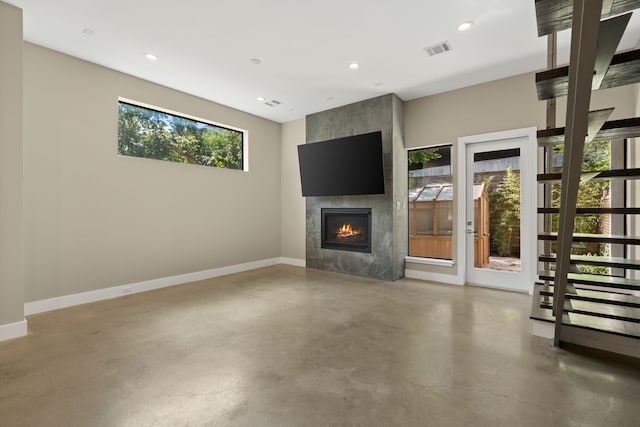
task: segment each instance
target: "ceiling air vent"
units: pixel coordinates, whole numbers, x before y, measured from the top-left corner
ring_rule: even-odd
[[[452,46],[451,45],[448,41],[444,41],[435,45],[429,46],[424,48],[424,50],[429,56],[433,56],[448,52],[452,50]]]

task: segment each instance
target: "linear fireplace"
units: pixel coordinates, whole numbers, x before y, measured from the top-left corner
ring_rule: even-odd
[[[371,253],[371,208],[321,208],[321,247],[325,249],[330,249],[348,251]]]

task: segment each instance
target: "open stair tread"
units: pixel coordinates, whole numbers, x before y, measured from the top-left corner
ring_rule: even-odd
[[[552,309],[540,306],[540,304],[536,304],[532,309],[531,316],[530,314],[529,318],[535,320],[539,320],[549,322],[554,322],[555,318],[552,313]]]
[[[573,11],[573,0],[536,0],[535,3],[538,36],[543,36],[554,32],[558,32],[572,27]],[[613,0],[609,2],[603,2],[603,6],[602,17],[605,18],[627,12],[640,7],[637,0]]]
[[[577,313],[587,315],[638,323],[640,323],[640,307],[632,307],[608,304],[604,303],[572,299],[567,299],[564,303],[564,312]],[[552,308],[553,298],[548,301],[541,301],[541,307],[548,308]]]
[[[632,13],[625,13],[627,14],[612,17],[607,19],[601,20],[598,38],[598,45],[596,50],[596,54],[592,84],[592,90],[600,89],[602,83],[608,71],[611,62],[631,17]]]
[[[586,315],[578,313],[568,313],[564,312],[562,324],[565,326],[569,326],[587,329],[596,331],[609,333],[633,338],[640,339],[640,324],[633,322],[606,318],[595,316]],[[554,323],[555,319],[550,308],[540,308],[531,314],[529,318]]]
[[[616,235],[582,233],[574,233],[572,240],[575,242],[588,242],[603,243],[626,244],[634,244],[632,245],[640,244],[640,237],[636,236]],[[558,239],[558,232],[541,232],[537,235],[539,240],[547,240],[554,241]]]
[[[574,288],[571,293],[565,293],[565,299],[572,300],[582,300],[602,303],[640,308],[640,297],[627,294],[598,290],[594,290],[578,288]],[[540,283],[536,285],[537,292],[540,296],[547,297],[553,297],[554,286]]]
[[[637,49],[616,54],[613,58],[599,89],[603,89],[617,87],[636,83],[640,82],[640,50]],[[536,86],[539,100],[546,100],[568,95],[569,65],[549,70],[543,71],[536,74]]]
[[[576,208],[576,215],[595,215],[618,214],[640,214],[640,208],[636,207],[615,207],[611,208],[595,207],[590,207],[588,208]],[[539,207],[536,211],[540,214],[560,214],[560,208],[544,207]]]
[[[610,267],[615,268],[640,269],[640,260],[631,259],[620,257],[594,256],[587,255],[570,255],[570,262],[573,264],[592,265]],[[550,254],[541,254],[538,259],[543,262],[555,262],[556,258],[556,253]]]
[[[631,138],[640,136],[640,116],[634,118],[630,118],[618,120],[606,121],[602,126],[593,139],[600,140],[606,140]],[[537,138],[539,146],[552,146],[564,143],[566,127],[559,127],[557,128],[537,130]],[[591,121],[591,112],[590,119]]]
[[[543,298],[542,292],[550,286],[540,283],[535,283],[533,288],[532,303],[530,319],[539,320],[550,322],[555,321],[551,311],[547,307],[542,307],[540,303],[542,296]],[[551,292],[553,292],[553,288],[551,286]]]
[[[640,178],[640,168],[631,168],[629,169],[617,169],[601,171],[583,171],[581,181],[601,181],[606,180],[629,179],[636,179]],[[538,174],[537,177],[538,182],[551,183],[561,182],[562,176],[562,172],[558,173],[552,173]]]
[[[640,325],[634,322],[605,318],[577,313],[563,313],[563,324],[573,326],[600,331],[602,331],[635,338],[640,338]]]
[[[599,286],[624,289],[636,290],[640,290],[640,280],[629,279],[620,277],[602,275],[598,275],[578,273],[568,273],[567,278],[567,282],[575,284],[583,284],[593,286]],[[547,270],[542,270],[538,275],[541,280],[554,280],[555,275],[555,271]]]

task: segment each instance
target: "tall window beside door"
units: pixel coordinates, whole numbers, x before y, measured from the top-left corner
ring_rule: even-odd
[[[409,246],[408,255],[414,257],[431,258],[451,260],[453,255],[452,250],[453,218],[453,201],[452,148],[451,144],[418,149],[408,151],[408,176],[409,198],[408,202],[409,228]]]

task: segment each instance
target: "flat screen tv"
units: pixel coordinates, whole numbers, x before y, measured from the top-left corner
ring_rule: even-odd
[[[298,145],[298,151],[302,190],[302,196],[326,196],[349,195],[384,194],[384,183],[382,138],[381,131],[313,143]]]

